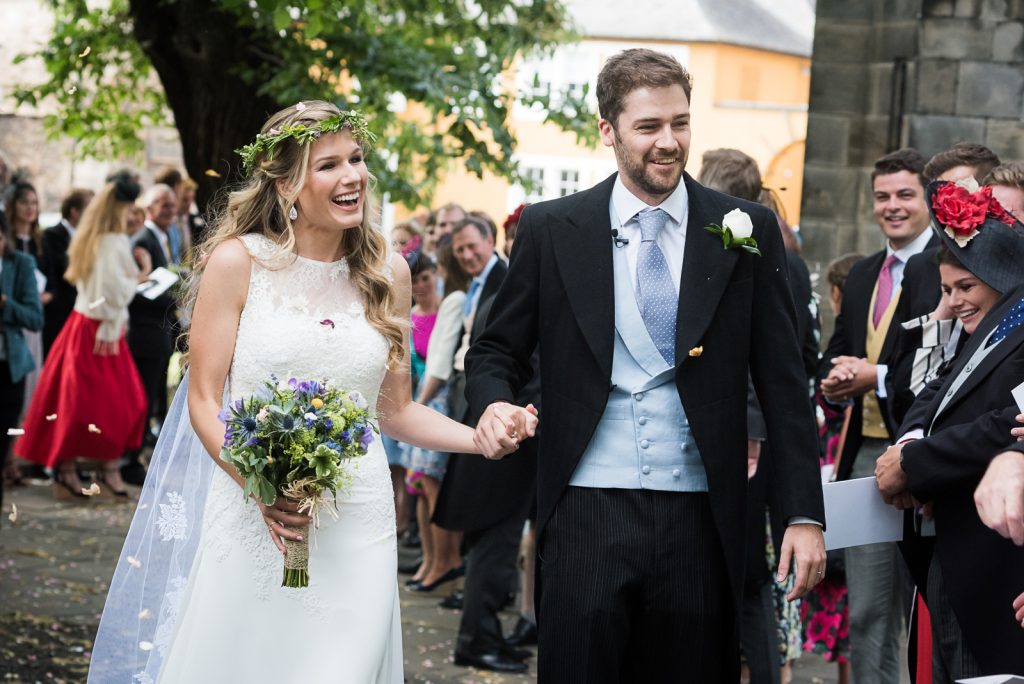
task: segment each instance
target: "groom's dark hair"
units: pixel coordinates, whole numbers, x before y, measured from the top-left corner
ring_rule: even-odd
[[[659,88],[677,85],[682,87],[689,102],[693,79],[675,58],[667,54],[648,49],[629,49],[610,57],[605,64],[598,76],[596,92],[600,116],[617,128],[617,120],[623,109],[626,97],[633,91],[642,88]]]

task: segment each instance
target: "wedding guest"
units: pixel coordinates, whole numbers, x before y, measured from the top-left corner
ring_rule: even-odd
[[[948,149],[938,153],[931,158],[925,166],[923,173],[926,178],[932,181],[942,180],[955,182],[969,177],[975,179],[980,185],[990,172],[1001,163],[999,157],[989,148],[981,144],[969,142],[958,142]]]
[[[412,338],[413,391],[417,401],[447,415],[447,388],[436,376],[438,365],[450,367],[461,326],[461,309],[466,279],[461,272],[449,272],[453,260],[449,239],[444,239],[438,249],[439,256],[446,258],[446,264],[442,266],[421,255],[412,268],[412,284],[414,300]],[[460,535],[440,527],[432,522],[439,490],[447,464],[448,454],[410,446],[407,450],[408,478],[422,492],[417,501],[417,517],[422,543],[423,555],[421,565],[407,584],[414,591],[429,593],[440,587],[451,574],[463,571],[459,549]],[[436,281],[439,269],[448,279],[448,286],[459,295],[443,300],[437,295]],[[431,360],[435,354],[442,356],[439,364]]]
[[[903,546],[911,567],[926,565],[927,578],[917,586],[924,593],[931,616],[933,678],[944,681],[1024,669],[1024,634],[1015,623],[993,617],[1005,613],[1020,590],[1020,577],[1024,576],[1024,550],[983,527],[972,495],[993,455],[1004,448],[1019,409],[1011,404],[1011,390],[1024,379],[1024,328],[1018,327],[1024,315],[1024,275],[1018,266],[1024,259],[1024,227],[982,193],[971,195],[946,183],[933,190],[932,206],[943,244],[938,254],[945,303],[961,321],[968,340],[951,365],[919,393],[900,430],[901,436],[877,461],[875,473],[882,498],[900,509],[914,509],[924,504],[923,517],[934,519],[934,546]],[[982,215],[984,223],[966,227],[956,216],[963,204]]]
[[[42,256],[42,233],[39,223],[39,204],[37,192],[33,185],[23,180],[16,180],[12,185],[7,205],[7,215],[9,219],[7,238],[15,250],[28,254],[32,257],[37,286],[43,306],[49,304],[52,296],[41,289],[42,275],[39,269]],[[37,329],[25,329],[23,333],[23,339],[33,359],[34,366],[25,377],[24,387],[25,393],[23,406],[27,406],[31,401],[43,362],[43,352],[42,331]]]
[[[422,231],[418,223],[413,219],[395,225],[391,232],[392,245],[395,250],[399,252],[408,259],[410,254],[422,251],[423,244],[422,239]]]
[[[801,604],[801,619],[804,631],[803,647],[805,651],[820,655],[825,661],[837,663],[839,684],[850,684],[851,680],[848,595],[842,549],[829,552],[829,562],[825,578],[805,596]],[[838,456],[842,449],[842,434],[848,407],[838,406],[824,400],[819,389],[815,398],[819,414],[819,433],[823,447],[820,465],[834,470]],[[828,300],[834,318],[840,314],[843,291],[851,268],[864,257],[859,254],[847,254],[830,261],[826,271],[826,281],[829,293]]]
[[[43,246],[39,269],[46,278],[46,293],[49,299],[44,308],[43,351],[46,356],[73,309],[77,293],[73,285],[64,278],[64,274],[68,267],[68,250],[78,224],[87,206],[94,196],[92,190],[74,189],[63,199],[61,206],[61,222],[43,231],[42,238]]]
[[[25,376],[36,366],[24,339],[24,331],[39,331],[43,324],[42,304],[39,298],[34,271],[36,266],[30,256],[15,251],[5,232],[0,232],[0,465],[6,466],[8,450],[12,435],[8,432],[17,427],[22,413],[25,394],[24,388]],[[0,508],[3,503],[3,481],[0,477]]]
[[[175,207],[174,216],[166,231],[168,242],[169,259],[171,264],[180,265],[185,260],[191,243],[180,221],[180,205],[185,179],[181,171],[174,167],[167,167],[158,172],[154,179],[155,184],[169,187],[175,199],[179,204]]]
[[[56,470],[54,492],[60,498],[84,497],[74,459],[87,458],[103,462],[99,483],[108,495],[125,500],[129,497],[119,471],[119,460],[126,449],[138,448],[145,416],[145,393],[125,339],[129,305],[139,283],[145,279],[134,262],[126,233],[125,212],[141,190],[129,177],[107,184],[86,210],[70,246],[68,271],[63,276],[76,285],[77,295],[73,311],[51,350],[25,420],[25,436],[15,445],[15,452],[22,458]]]
[[[443,236],[451,234],[454,226],[465,218],[467,213],[461,206],[455,203],[447,203],[433,213],[434,221],[433,225],[428,224],[425,242],[425,251],[432,254],[436,248],[437,243]]]
[[[190,265],[194,257],[193,252],[194,247],[202,244],[205,238],[205,221],[196,204],[197,183],[192,178],[185,178],[182,183],[178,211],[178,225],[182,227],[182,235],[185,242],[185,264]]]
[[[895,428],[888,423],[885,377],[901,320],[894,319],[906,261],[938,241],[928,229],[930,221],[922,176],[925,160],[916,150],[906,148],[889,154],[876,161],[872,176],[875,219],[887,244],[884,249],[863,259],[851,268],[843,293],[841,310],[823,359],[821,390],[826,399],[840,405],[852,399],[851,416],[837,474],[837,480],[872,476],[875,458],[893,441]],[[909,603],[910,582],[895,542],[852,547],[845,551],[850,621],[851,665],[856,680],[892,684],[899,683],[899,642],[904,614]],[[917,310],[906,312],[914,318],[934,310],[934,295]]]
[[[129,306],[128,345],[143,382],[147,399],[147,420],[152,426],[144,425],[144,443],[154,441],[166,411],[168,365],[173,351],[176,319],[175,309],[176,304],[173,296],[169,290],[152,299],[137,293]],[[143,228],[131,240],[133,254],[142,273],[147,276],[154,269],[160,267],[166,268],[173,263],[169,243],[168,232],[175,219],[177,201],[170,186],[158,184],[148,188],[139,201],[147,213]],[[142,485],[146,471],[140,462],[138,450],[131,450],[126,455],[126,462],[122,468],[122,478],[130,484]]]
[[[984,185],[992,188],[992,194],[1003,206],[1009,214],[1013,216],[1019,221],[1024,221],[1024,163],[1018,162],[1012,162],[1000,165],[993,169],[983,181]]]
[[[511,673],[527,671],[524,660],[530,653],[511,649],[506,644],[497,614],[515,583],[515,564],[522,528],[529,510],[536,470],[536,453],[518,452],[515,458],[497,462],[475,459],[465,454],[455,454],[450,457],[439,494],[435,520],[442,527],[464,533],[466,554],[464,606],[455,647],[455,664]],[[464,271],[472,277],[462,311],[464,326],[460,344],[453,363],[455,373],[449,385],[450,415],[467,425],[476,425],[478,417],[467,401],[465,393],[465,355],[484,329],[496,294],[509,269],[495,251],[495,238],[490,222],[476,216],[468,216],[455,225],[452,234],[453,251]]]

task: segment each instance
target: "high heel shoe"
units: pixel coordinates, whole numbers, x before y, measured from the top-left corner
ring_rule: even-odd
[[[128,491],[124,489],[118,490],[108,483],[107,472],[101,472],[96,475],[96,482],[100,485],[102,493],[107,496],[113,497],[115,500],[126,501],[130,498]]]
[[[417,586],[409,586],[410,591],[423,594],[430,594],[445,586],[462,578],[465,574],[465,564],[448,571],[435,581],[429,584],[425,584],[421,583]]]
[[[53,483],[51,488],[54,498],[58,500],[71,501],[81,501],[88,498],[82,491],[80,487],[75,487],[66,481],[62,473],[58,470],[54,475]]]

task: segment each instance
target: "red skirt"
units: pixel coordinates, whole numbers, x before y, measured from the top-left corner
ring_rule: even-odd
[[[24,435],[15,443],[14,452],[19,457],[49,467],[74,458],[112,460],[120,458],[126,450],[140,448],[146,413],[146,394],[124,336],[119,341],[119,354],[100,357],[93,352],[99,322],[74,311],[53,344],[44,365],[24,423]]]

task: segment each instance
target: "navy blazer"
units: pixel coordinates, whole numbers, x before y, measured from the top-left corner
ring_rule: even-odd
[[[37,288],[35,274],[35,260],[27,253],[13,252],[2,256],[3,269],[0,275],[0,291],[7,297],[2,311],[2,331],[12,382],[19,382],[30,372],[35,369],[35,364],[24,338],[23,330],[39,331],[43,324],[43,311]]]

